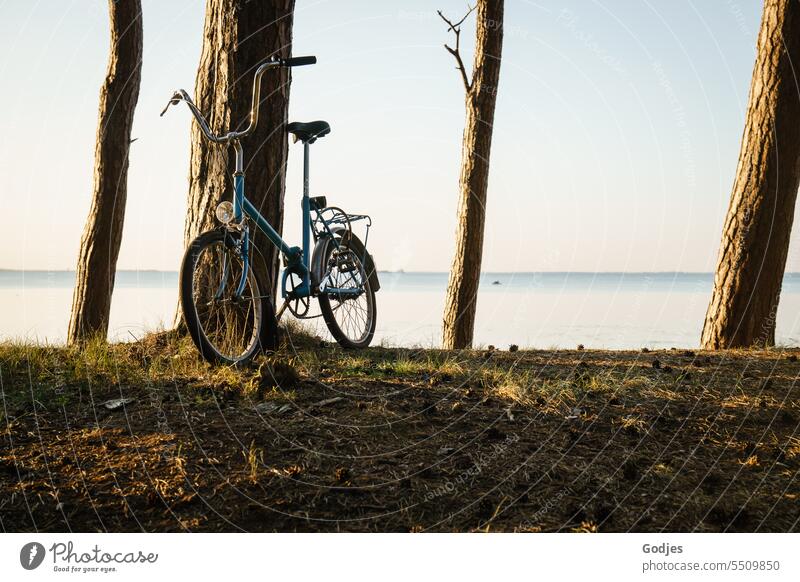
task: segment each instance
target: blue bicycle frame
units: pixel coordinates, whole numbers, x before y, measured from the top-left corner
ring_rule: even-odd
[[[309,193],[309,143],[304,141],[304,156],[302,212],[303,227],[302,232],[302,248],[289,246],[286,242],[245,196],[243,149],[240,140],[253,132],[258,122],[260,86],[263,73],[268,69],[280,66],[296,66],[316,63],[316,57],[298,57],[286,59],[274,58],[261,64],[254,74],[253,94],[249,125],[245,130],[219,135],[213,134],[207,122],[188,94],[182,89],[175,91],[161,114],[163,116],[169,107],[182,101],[186,103],[206,137],[214,143],[232,145],[235,150],[235,169],[233,177],[234,190],[233,203],[233,221],[242,234],[241,249],[243,265],[242,277],[237,286],[236,295],[241,295],[244,291],[250,267],[250,242],[249,231],[243,223],[246,216],[252,219],[255,224],[282,253],[286,259],[286,267],[282,273],[281,290],[282,296],[285,300],[306,298],[313,294],[310,269],[311,241],[311,211]],[[350,288],[346,289],[328,288],[329,291],[341,295],[357,295],[362,290]],[[287,280],[293,273],[301,278],[300,284],[287,291]],[[320,209],[316,209],[318,218],[324,224],[326,235],[337,241],[326,220],[321,219]],[[225,276],[216,295],[223,296]],[[227,273],[228,265],[224,264],[223,271]]]
[[[303,193],[302,202],[302,248],[289,246],[286,242],[246,197],[243,166],[243,148],[237,139],[233,144],[235,151],[235,171],[233,176],[234,190],[233,210],[235,223],[241,224],[245,215],[251,218],[255,224],[284,255],[288,261],[282,276],[281,290],[284,300],[289,294],[285,286],[288,276],[294,272],[301,276],[301,284],[290,291],[293,298],[309,297],[312,293],[309,265],[310,258],[311,214],[309,192],[309,143],[304,143]],[[243,273],[236,292],[237,296],[243,293],[249,268],[249,232],[244,228],[242,246]]]

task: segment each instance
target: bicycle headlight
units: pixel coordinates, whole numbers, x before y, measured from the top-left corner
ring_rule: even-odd
[[[222,201],[216,208],[215,214],[218,220],[223,224],[227,224],[231,222],[234,218],[234,212],[232,203],[229,201]]]

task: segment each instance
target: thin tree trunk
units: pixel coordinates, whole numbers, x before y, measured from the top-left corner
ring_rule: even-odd
[[[141,0],[109,0],[109,9],[111,34],[110,53],[105,81],[100,93],[99,116],[95,155],[93,195],[88,219],[81,240],[68,336],[68,343],[74,343],[95,335],[106,337],[118,255],[122,234],[127,193],[127,177],[131,130],[140,87],[143,39]]]
[[[766,0],[764,8],[736,177],[724,226],[713,291],[700,341],[705,349],[715,349],[774,344],[776,316],[789,244],[795,204],[800,177],[800,87],[798,75],[800,64],[800,3],[796,0]]]
[[[465,81],[466,95],[466,119],[463,139],[455,254],[450,273],[445,305],[443,327],[443,348],[448,349],[469,348],[472,344],[482,257],[490,155],[495,107],[500,70],[503,35],[503,0],[479,0],[477,6],[477,26],[472,78],[470,82]]]
[[[207,0],[203,47],[196,80],[195,100],[215,133],[243,129],[249,120],[254,73],[258,65],[273,55],[290,57],[291,51],[294,0]],[[270,70],[263,77],[259,125],[252,135],[244,139],[246,196],[278,232],[282,232],[285,188],[285,169],[288,152],[288,142],[285,128],[288,115],[290,76],[288,68]],[[192,124],[190,184],[184,241],[187,246],[198,234],[215,227],[214,209],[221,200],[232,200],[232,175],[235,159],[233,149],[207,142],[197,124]],[[257,258],[254,266],[273,292],[277,280],[278,252],[257,229],[251,229],[253,244],[264,260]]]

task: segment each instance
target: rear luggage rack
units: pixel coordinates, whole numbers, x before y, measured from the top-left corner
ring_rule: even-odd
[[[351,214],[347,213],[340,208],[331,206],[322,208],[312,204],[312,209],[316,211],[316,215],[312,222],[312,227],[315,241],[323,234],[333,235],[333,232],[342,229],[336,227],[343,227],[348,233],[352,233],[352,224],[361,221],[366,221],[365,227],[364,246],[366,247],[368,240],[368,236],[369,230],[372,225],[372,221],[370,216],[365,214]],[[312,200],[323,202],[325,201],[324,197],[318,197]]]

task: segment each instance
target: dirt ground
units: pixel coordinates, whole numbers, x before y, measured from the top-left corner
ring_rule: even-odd
[[[800,442],[799,351],[777,349],[748,352],[489,350],[457,352],[377,348],[355,353],[308,341],[241,370],[207,367],[185,342],[156,336],[134,344],[89,346],[86,350],[0,345],[0,432],[0,526],[3,531],[411,531],[644,532],[667,531],[800,531]]]

